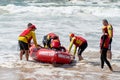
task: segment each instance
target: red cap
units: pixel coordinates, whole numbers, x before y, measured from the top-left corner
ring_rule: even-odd
[[[69,37],[74,37],[75,36],[72,32],[71,34],[70,32]]]
[[[51,47],[55,48],[59,48],[60,46],[60,41],[58,40],[52,40],[51,43]]]
[[[32,25],[28,28],[37,29],[35,25]]]

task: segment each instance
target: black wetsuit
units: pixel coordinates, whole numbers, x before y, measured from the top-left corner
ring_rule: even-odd
[[[47,36],[46,34],[43,38],[42,42],[45,48],[45,46],[48,46],[50,48],[51,37],[50,39],[47,39],[48,34]]]

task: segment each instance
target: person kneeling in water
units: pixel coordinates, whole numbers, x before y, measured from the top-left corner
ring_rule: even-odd
[[[74,56],[73,54],[74,57],[72,58],[75,58],[75,54],[76,54],[77,47],[79,47],[78,52],[78,56],[79,60],[83,60],[82,53],[87,47],[88,46],[87,41],[83,38],[79,36],[75,36],[72,32],[69,36],[70,38],[70,45],[68,51],[69,49],[69,53],[70,52],[73,45],[74,44],[75,45],[74,50]]]

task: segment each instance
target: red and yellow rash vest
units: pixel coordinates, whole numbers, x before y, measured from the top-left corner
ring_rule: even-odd
[[[108,35],[102,35],[100,42],[100,47],[101,49],[106,48],[110,47],[109,46],[109,43],[110,39]]]
[[[74,36],[76,37],[73,37],[70,43],[70,45],[68,50],[70,53],[73,43],[75,45],[74,50],[74,56],[76,53],[77,47],[81,46],[83,43],[87,42],[85,39],[79,36]]]
[[[78,47],[80,46],[85,42],[87,41],[83,38],[79,36],[76,36],[72,38],[73,42],[74,45]]]
[[[30,30],[31,29],[27,29],[25,30],[19,35],[18,40],[21,41],[26,42],[24,43],[29,43],[32,38],[33,40],[35,45],[37,46],[37,44],[35,32]]]
[[[105,29],[105,33],[106,31],[111,39],[113,36],[113,28],[111,24],[107,25],[109,26],[103,26],[102,29]]]

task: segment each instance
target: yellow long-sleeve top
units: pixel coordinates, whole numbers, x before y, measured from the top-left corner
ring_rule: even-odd
[[[110,38],[114,37],[113,36],[113,28],[111,24],[107,25],[109,26],[103,26],[102,29],[107,28],[107,31]]]
[[[37,42],[36,38],[35,31],[30,31],[27,35],[23,36],[19,36],[18,39],[20,41],[24,41],[22,42],[28,43],[29,41],[29,40],[33,39],[35,45],[37,48]]]
[[[72,38],[71,43],[70,41],[70,45],[68,51],[70,52],[74,42],[75,38]],[[74,47],[75,45],[74,50],[74,56],[76,54],[77,46],[75,44]]]

